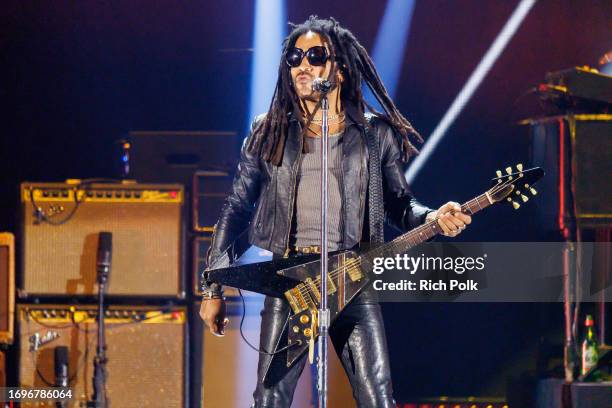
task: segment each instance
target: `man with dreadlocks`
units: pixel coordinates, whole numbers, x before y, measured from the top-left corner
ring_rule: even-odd
[[[423,206],[412,197],[404,177],[404,164],[417,152],[410,139],[421,140],[417,132],[398,110],[389,96],[368,54],[352,33],[332,19],[319,19],[314,16],[294,28],[284,43],[275,92],[268,113],[257,118],[243,146],[232,190],[223,207],[209,251],[209,265],[228,251],[235,257],[237,237],[248,229],[249,243],[271,251],[275,257],[297,256],[317,251],[320,244],[320,179],[321,95],[312,89],[313,80],[318,77],[331,80],[332,88],[327,95],[329,102],[329,205],[328,244],[330,251],[348,249],[369,241],[382,241],[382,219],[404,232],[436,217],[445,235],[456,236],[472,221],[455,202],[448,202],[436,211]],[[394,407],[388,355],[381,311],[371,288],[366,288],[346,307],[330,328],[330,336],[351,383],[358,407]],[[266,297],[262,314],[257,386],[254,393],[255,407],[290,407],[297,381],[306,361],[305,356],[287,369],[285,353],[273,354],[279,344],[286,344],[285,324],[290,308],[284,299]],[[225,306],[220,287],[212,284],[205,291],[200,315],[215,335],[223,335],[226,323]],[[379,113],[366,103],[361,90],[364,81],[385,111]],[[382,181],[382,195],[371,189],[375,176]],[[381,167],[369,169],[369,159],[376,153]],[[373,211],[377,204],[385,211]]]

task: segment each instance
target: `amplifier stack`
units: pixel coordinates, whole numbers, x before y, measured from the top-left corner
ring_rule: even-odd
[[[105,316],[106,394],[112,406],[123,407],[146,406],[185,407],[189,404],[188,314],[185,266],[186,254],[186,193],[182,184],[141,184],[133,182],[86,182],[71,180],[64,183],[22,183],[21,188],[21,225],[18,243],[20,256],[17,292],[20,302],[15,315],[18,365],[15,382],[21,387],[41,388],[54,385],[59,354],[68,365],[69,383],[74,397],[69,406],[83,406],[92,398],[94,362],[98,337],[97,312],[99,260],[98,255],[101,232],[112,239],[112,247],[109,278],[106,288]],[[12,236],[0,233],[0,289],[14,295],[14,262]],[[10,296],[1,296],[1,317],[8,316],[7,322],[0,318],[0,341],[11,341],[13,308]]]

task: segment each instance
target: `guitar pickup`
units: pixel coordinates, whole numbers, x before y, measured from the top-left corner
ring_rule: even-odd
[[[338,260],[338,269],[343,270],[348,276],[351,281],[354,282],[358,281],[363,278],[362,272],[359,266],[359,258],[351,258],[347,259],[345,254],[342,254]]]
[[[358,281],[363,278],[363,275],[360,268],[357,265],[356,259],[349,260],[349,265],[347,268],[347,273],[351,281],[354,282]]]

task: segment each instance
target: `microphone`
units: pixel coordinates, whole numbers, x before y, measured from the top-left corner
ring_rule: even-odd
[[[68,347],[64,346],[57,346],[54,350],[54,360],[55,382],[55,387],[60,387],[65,388],[69,387],[68,351]],[[57,399],[55,405],[56,408],[67,408],[67,401]]]
[[[313,91],[322,93],[324,94],[330,91],[332,85],[330,81],[319,77],[320,78],[315,78],[312,83],[312,87]]]
[[[101,274],[106,277],[110,270],[112,258],[112,232],[100,232],[99,235],[96,263],[97,269],[98,274]]]
[[[68,347],[64,346],[57,346],[54,350],[54,358],[55,380],[55,386],[67,388],[69,386],[68,361]]]

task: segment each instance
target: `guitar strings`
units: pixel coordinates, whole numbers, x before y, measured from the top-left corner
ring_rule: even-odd
[[[405,234],[399,236],[386,245],[384,251],[389,251],[392,249],[397,249],[398,245],[410,240],[414,236],[421,235],[423,231],[429,228],[433,228],[435,232],[434,237],[437,232],[437,219],[422,225]],[[349,268],[361,266],[362,262],[362,256],[350,260],[340,267],[328,272],[328,277],[332,280],[339,277],[340,273],[346,272]],[[511,184],[516,179],[509,179],[492,187],[487,193],[494,194],[502,190]],[[307,296],[315,303],[309,286],[302,283],[297,286],[299,293],[303,296]],[[484,195],[486,198],[486,193],[464,203],[461,207],[467,207],[473,215],[474,212],[471,209],[473,201],[476,201],[480,210],[483,209],[479,200]],[[319,276],[312,281],[317,287],[321,280]],[[383,248],[378,248],[365,253],[364,255],[370,254],[380,250]]]
[[[393,249],[397,249],[397,246],[405,241],[409,241],[413,236],[422,234],[423,230],[432,229],[437,233],[437,220],[433,220],[416,228],[410,232],[395,239],[385,246],[384,251],[390,251]],[[341,272],[356,266],[360,266],[362,262],[362,258],[360,256],[359,258],[355,258],[348,261],[342,266],[329,272],[329,276],[332,280],[338,277]],[[307,295],[312,299],[310,288],[307,285],[301,284],[300,292],[303,296]],[[471,209],[474,201],[475,201],[481,209],[482,207],[479,202],[480,196],[465,203],[463,206],[468,208],[473,213]],[[382,250],[378,248],[366,253],[367,255]],[[312,282],[316,284],[320,283],[320,277],[318,277]],[[412,244],[419,244],[416,242]]]

